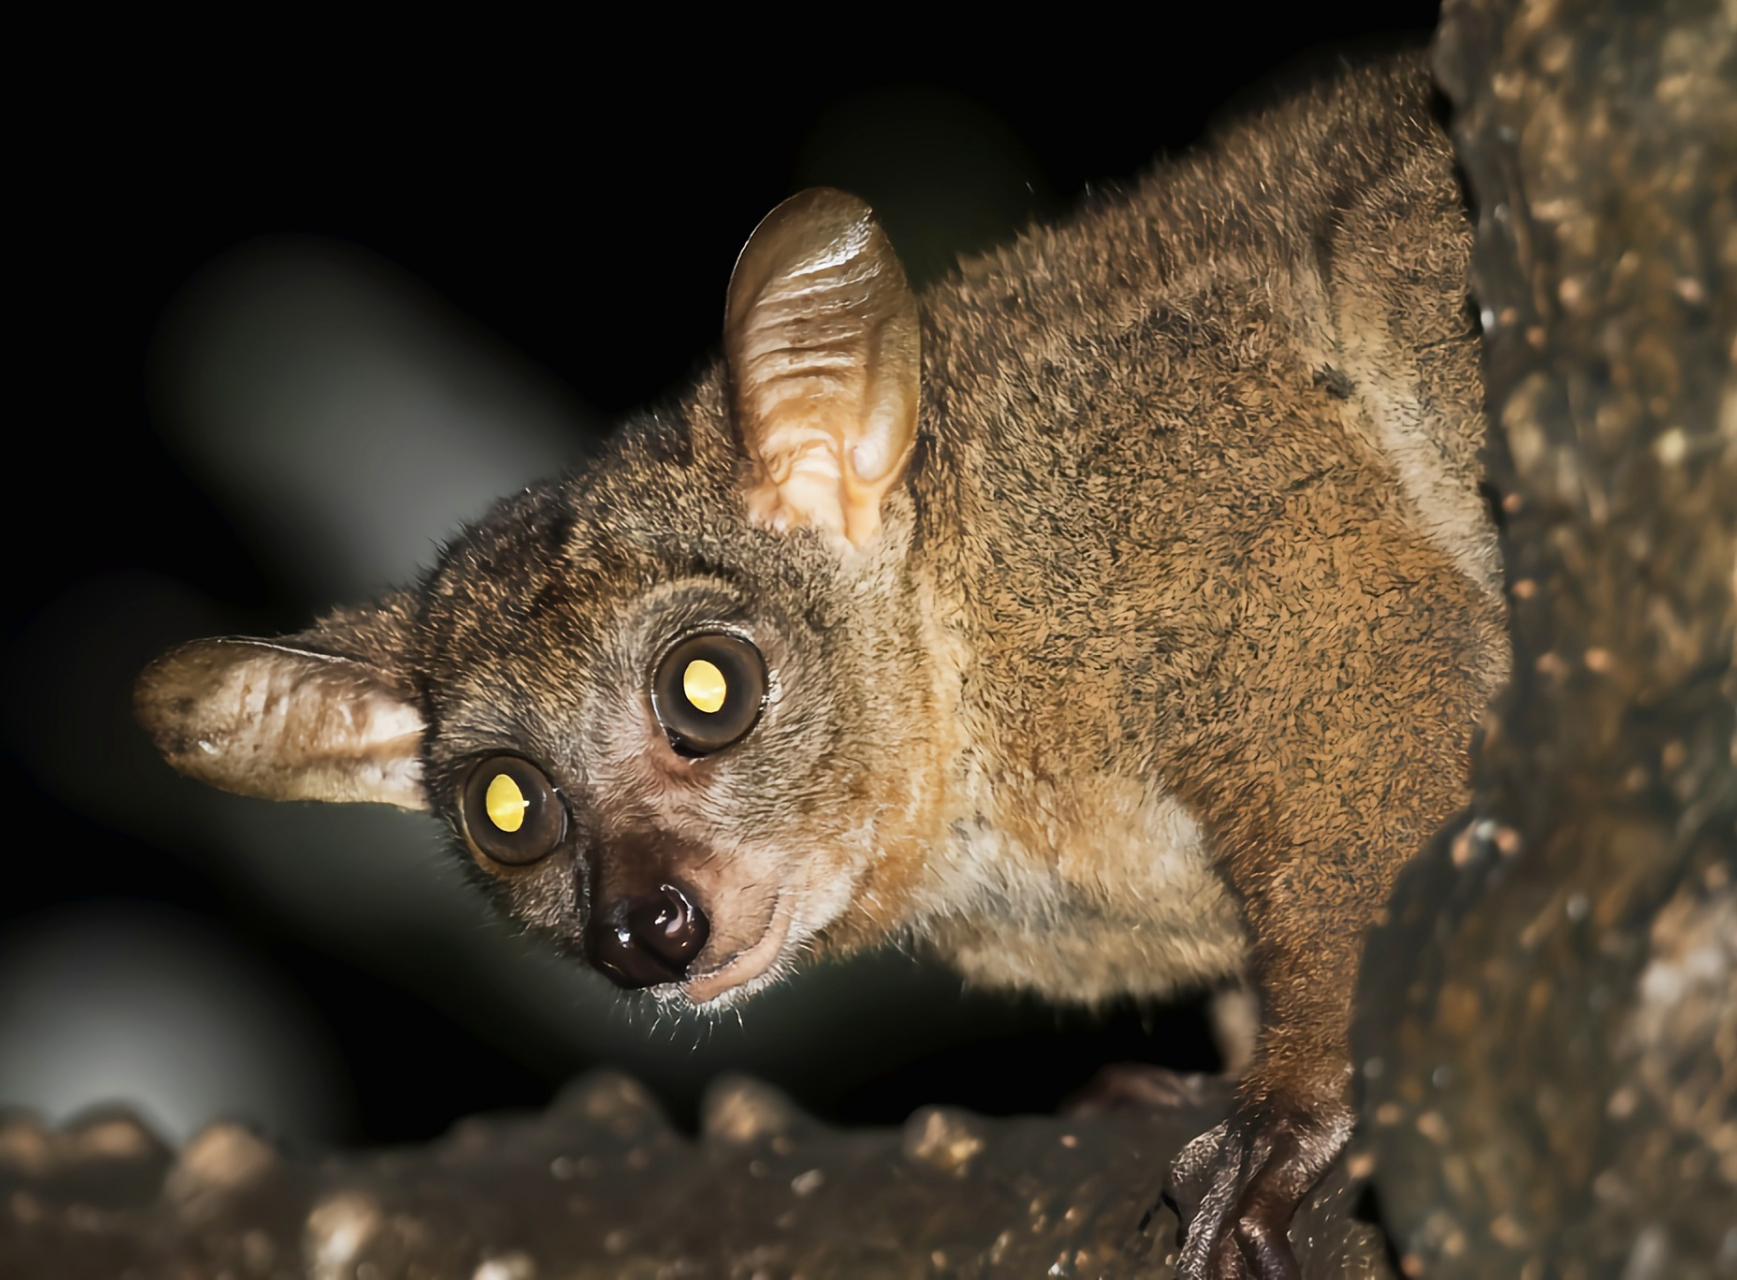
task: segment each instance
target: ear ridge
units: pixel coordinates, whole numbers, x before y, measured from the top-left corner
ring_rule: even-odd
[[[768,214],[746,244],[731,278],[724,330],[738,423],[751,472],[745,496],[752,519],[776,530],[812,524],[860,548],[869,544],[879,529],[881,504],[902,476],[915,442],[920,384],[920,332],[916,300],[892,245],[866,202],[839,191],[819,187],[793,196]]]
[[[420,748],[426,725],[408,682],[371,664],[278,641],[226,637],[189,642],[162,656],[146,667],[135,687],[135,713],[169,763],[180,772],[219,789],[266,799],[385,803],[416,810],[429,807],[421,778]]]

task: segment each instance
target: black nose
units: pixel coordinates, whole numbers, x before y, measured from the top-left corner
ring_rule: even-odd
[[[620,986],[632,989],[680,980],[709,937],[709,924],[703,911],[688,893],[677,885],[665,883],[653,892],[604,904],[592,919],[587,952],[592,963]]]

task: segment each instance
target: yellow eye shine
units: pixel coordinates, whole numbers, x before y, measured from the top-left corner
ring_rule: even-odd
[[[650,695],[653,712],[678,755],[693,758],[708,755],[737,743],[755,726],[767,697],[768,675],[765,661],[751,639],[727,632],[699,632],[678,640],[663,653],[652,673]]]
[[[511,833],[519,831],[524,824],[526,811],[530,803],[516,781],[505,773],[499,773],[491,780],[485,793],[484,808],[490,822],[501,831]]]
[[[720,710],[726,701],[728,690],[726,678],[718,666],[706,659],[695,659],[687,664],[683,673],[683,692],[689,703],[698,710],[708,714],[714,714]]]
[[[478,761],[461,783],[459,798],[459,814],[468,844],[486,869],[528,867],[555,852],[566,839],[567,811],[562,798],[540,766],[522,756],[497,754]]]

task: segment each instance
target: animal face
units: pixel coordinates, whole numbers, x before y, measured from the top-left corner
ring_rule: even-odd
[[[845,913],[884,852],[921,823],[927,752],[898,727],[925,723],[931,699],[911,603],[902,593],[893,539],[874,557],[835,558],[812,534],[798,539],[810,554],[793,556],[790,538],[755,527],[730,502],[728,461],[714,484],[693,482],[708,460],[671,454],[652,462],[637,440],[599,464],[607,478],[551,488],[504,509],[451,551],[427,588],[421,641],[431,732],[425,748],[427,794],[516,915],[575,947],[624,986],[674,986],[701,1004],[766,982]],[[632,474],[639,499],[608,481]],[[651,470],[663,472],[664,485],[643,484]]]
[[[918,395],[916,307],[889,244],[861,202],[827,191],[794,199],[757,230],[731,281],[726,360],[676,409],[632,421],[585,474],[525,491],[458,538],[422,584],[283,641],[205,640],[165,656],[140,680],[139,714],[176,767],[224,788],[274,798],[383,801],[436,812],[513,915],[581,954],[618,983],[703,1005],[728,999],[768,982],[805,949],[882,935],[900,922],[902,895],[938,825],[939,695],[910,564],[911,500],[899,483],[914,442]]]

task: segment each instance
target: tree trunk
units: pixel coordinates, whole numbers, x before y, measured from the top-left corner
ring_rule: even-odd
[[[1380,1199],[1408,1274],[1479,1277],[1737,1275],[1737,776],[1734,760],[1733,597],[1737,559],[1737,32],[1737,9],[1702,0],[1633,5],[1599,0],[1449,0],[1433,53],[1478,217],[1473,286],[1487,345],[1490,480],[1502,510],[1515,677],[1486,720],[1474,756],[1475,804],[1407,874],[1366,959],[1359,1047]]]

